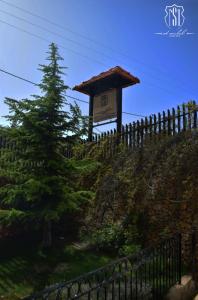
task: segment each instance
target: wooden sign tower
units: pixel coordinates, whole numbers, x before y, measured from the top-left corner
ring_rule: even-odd
[[[121,134],[122,124],[122,88],[130,86],[141,82],[138,78],[134,76],[120,67],[117,66],[105,72],[99,74],[84,82],[83,82],[72,89],[90,96],[89,103],[89,133],[88,137],[89,141],[92,141],[93,131],[93,127],[109,124],[113,122],[117,122],[117,132]]]

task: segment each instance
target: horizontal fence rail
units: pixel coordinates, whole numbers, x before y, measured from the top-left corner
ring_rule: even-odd
[[[151,299],[156,300],[163,299],[168,289],[176,283],[181,281],[181,237],[178,233],[176,236],[162,242],[158,246],[148,248],[134,255],[131,255],[120,259],[106,266],[67,282],[57,284],[47,288],[40,293],[24,298],[24,300],[64,300],[72,300],[76,299],[85,300],[119,300],[124,299],[137,300],[147,300]]]

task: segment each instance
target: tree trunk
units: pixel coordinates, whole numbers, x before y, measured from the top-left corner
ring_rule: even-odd
[[[45,248],[50,248],[52,245],[52,225],[51,221],[46,221],[45,223],[44,221],[43,228],[43,234],[42,247]]]

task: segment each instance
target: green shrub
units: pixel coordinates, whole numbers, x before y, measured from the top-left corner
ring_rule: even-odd
[[[121,225],[123,224],[117,223],[109,223],[111,224],[106,224],[102,227],[92,232],[87,238],[90,244],[95,247],[99,250],[107,251],[111,251],[115,252],[119,255],[124,256],[132,254],[139,251],[141,247],[140,246],[137,242],[137,233],[133,226],[129,226],[126,228]]]
[[[118,249],[121,244],[122,244],[123,240],[122,232],[121,228],[119,224],[108,224],[106,225],[105,225],[101,228],[97,230],[96,230],[92,233],[91,234],[90,239],[90,243],[95,246],[99,249],[103,250]]]
[[[122,246],[119,250],[119,255],[122,256],[126,256],[139,252],[141,250],[141,246],[136,244],[126,244]]]

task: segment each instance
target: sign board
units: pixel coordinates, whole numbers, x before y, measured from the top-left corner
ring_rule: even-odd
[[[94,96],[93,103],[93,122],[99,122],[117,117],[117,113],[116,94],[116,89],[112,89],[98,95]]]

